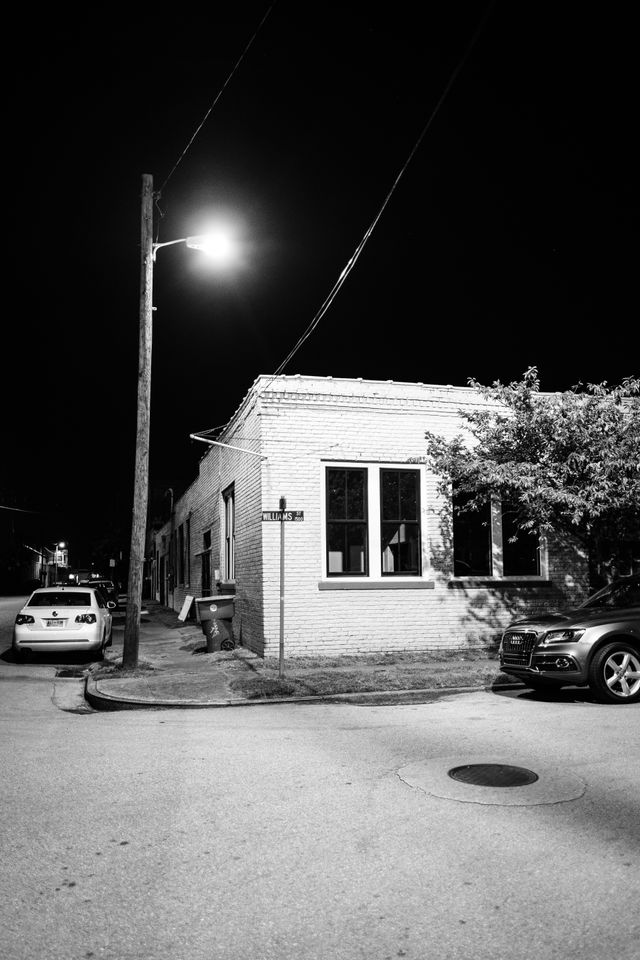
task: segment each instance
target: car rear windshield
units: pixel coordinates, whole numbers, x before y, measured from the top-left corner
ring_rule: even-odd
[[[28,602],[28,606],[48,607],[52,606],[59,607],[82,607],[91,606],[91,594],[86,592],[66,591],[60,592],[34,593]]]

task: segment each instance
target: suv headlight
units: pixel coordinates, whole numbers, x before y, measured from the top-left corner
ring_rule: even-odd
[[[547,633],[544,638],[543,643],[578,642],[586,630],[582,629],[578,630],[565,629],[563,630],[555,630]]]

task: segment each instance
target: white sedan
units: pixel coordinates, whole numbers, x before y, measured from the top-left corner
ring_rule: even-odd
[[[35,652],[86,652],[102,657],[105,648],[112,643],[112,610],[116,605],[112,602],[106,602],[99,590],[93,588],[68,586],[36,588],[16,617],[14,626],[12,648],[16,657],[20,659]]]

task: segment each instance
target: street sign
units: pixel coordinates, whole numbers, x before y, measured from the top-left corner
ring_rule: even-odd
[[[304,511],[300,510],[278,510],[274,511],[262,511],[262,521],[304,521]]]

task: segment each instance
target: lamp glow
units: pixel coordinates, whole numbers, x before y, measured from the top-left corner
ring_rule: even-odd
[[[223,265],[232,261],[235,255],[235,246],[228,234],[222,231],[185,238],[187,247],[203,251],[207,256],[218,264]]]

